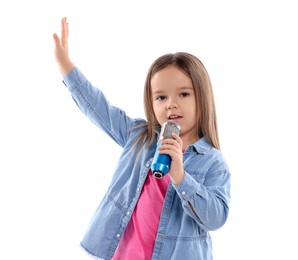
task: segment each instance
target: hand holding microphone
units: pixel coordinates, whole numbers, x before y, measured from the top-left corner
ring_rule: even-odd
[[[161,145],[161,141],[164,139],[173,139],[172,134],[173,133],[179,135],[180,131],[180,127],[177,122],[173,121],[174,120],[170,120],[166,122],[162,125],[162,126],[159,138],[157,143],[157,147],[154,156],[152,163],[151,168],[153,175],[157,178],[161,178],[169,172],[171,161],[171,157],[167,154],[160,154],[157,148]]]

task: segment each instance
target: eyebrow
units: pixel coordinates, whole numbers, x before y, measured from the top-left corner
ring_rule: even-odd
[[[177,89],[178,91],[187,90],[193,90],[193,87],[191,86],[184,86],[180,87]],[[158,94],[166,92],[162,90],[157,90],[151,93],[154,95],[157,95]]]

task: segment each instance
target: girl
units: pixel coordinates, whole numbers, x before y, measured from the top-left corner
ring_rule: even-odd
[[[190,259],[212,260],[212,246],[209,231],[215,230],[223,226],[228,218],[230,194],[230,175],[228,167],[221,153],[218,137],[215,107],[212,88],[207,71],[199,59],[188,53],[181,52],[173,54],[166,54],[155,60],[149,69],[144,88],[144,103],[146,119],[135,119],[128,116],[120,109],[109,104],[102,92],[91,84],[70,59],[68,51],[68,22],[63,17],[61,37],[54,33],[55,55],[65,84],[82,112],[124,149],[117,166],[110,185],[91,222],[81,244],[84,249],[98,259],[131,260],[152,259],[173,260]],[[161,125],[168,120],[175,120],[180,125],[180,135],[172,134],[172,138],[162,140],[162,144],[158,149],[160,154],[168,154],[171,158],[170,171],[161,179],[155,178],[150,169],[151,162],[154,155]]]

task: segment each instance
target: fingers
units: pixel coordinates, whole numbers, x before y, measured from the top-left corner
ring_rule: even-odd
[[[167,154],[171,156],[172,155],[176,154],[180,154],[181,153],[182,155],[182,151],[180,147],[177,143],[175,144],[173,143],[172,145],[169,141],[169,143],[164,143],[160,146],[158,147],[158,151],[163,154]]]
[[[178,153],[181,153],[182,151],[183,144],[181,138],[180,139],[178,135],[173,134],[173,139],[165,139],[160,143],[163,144],[159,147],[159,151],[163,153],[169,153],[171,151]]]
[[[180,148],[182,149],[183,145],[183,143],[180,137],[178,137],[180,136],[174,133],[172,133],[172,136],[177,143],[178,143]]]
[[[173,139],[164,139],[162,142],[163,145],[174,145],[172,146],[179,148],[180,150],[183,146],[183,143],[181,139],[177,134],[173,133],[172,135]]]
[[[70,72],[74,67],[74,65],[70,59],[68,51],[68,25],[66,17],[61,18],[61,33],[60,38],[57,33],[54,33],[53,36],[55,44],[55,52],[56,60],[58,63],[60,71],[61,72],[63,76]]]
[[[69,33],[67,19],[65,16],[63,19],[62,17],[61,24],[61,43],[64,47],[67,46],[68,41],[68,37]]]
[[[69,35],[68,31],[68,27],[67,18],[65,17],[64,16],[61,20],[61,36],[60,38],[56,32],[55,34],[54,32],[53,37],[55,41],[56,47],[59,47],[60,44],[63,47],[67,47],[68,41],[68,35]]]

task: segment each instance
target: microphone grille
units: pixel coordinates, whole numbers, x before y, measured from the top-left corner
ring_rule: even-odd
[[[160,136],[160,140],[172,138],[172,133],[179,135],[180,131],[180,127],[178,123],[172,120],[170,120],[166,122],[162,125]]]

